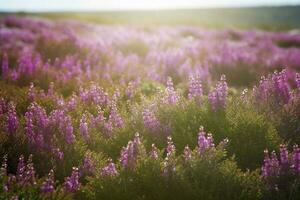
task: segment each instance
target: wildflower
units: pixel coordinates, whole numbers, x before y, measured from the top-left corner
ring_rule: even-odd
[[[202,96],[203,94],[202,85],[200,79],[200,77],[198,76],[192,76],[192,74],[189,78],[189,82],[188,95],[188,99],[198,98]]]
[[[72,193],[78,190],[80,186],[79,177],[79,172],[78,168],[74,167],[72,169],[72,173],[70,177],[65,178],[65,181],[63,185],[65,191]]]
[[[192,152],[190,148],[188,147],[190,146],[186,146],[184,149],[183,155],[185,163],[186,161],[187,163],[190,159],[191,161],[192,156]]]
[[[46,179],[42,184],[41,189],[42,192],[46,194],[53,193],[55,190],[54,174],[54,171],[51,169]]]
[[[108,164],[104,167],[102,168],[101,172],[101,176],[117,176],[118,174],[115,164],[112,161],[112,159],[108,159]]]
[[[158,150],[156,146],[154,145],[156,144],[152,144],[151,146],[150,157],[151,158],[155,160],[159,159],[158,158]]]
[[[80,123],[79,128],[81,136],[87,141],[89,138],[88,125],[87,120],[87,116],[84,114],[80,120]]]
[[[222,75],[220,80],[217,84],[215,88],[210,92],[208,96],[210,104],[211,104],[213,110],[215,111],[219,109],[224,109],[226,105],[226,100],[228,93],[228,88],[225,75]]]
[[[153,112],[152,112],[148,109],[144,109],[144,111],[142,113],[143,121],[146,128],[153,132],[157,132],[160,128],[161,125],[159,121],[155,116]]]
[[[7,131],[9,134],[13,134],[17,132],[16,131],[18,127],[19,123],[18,118],[16,112],[15,106],[11,103],[10,103],[8,107],[8,111],[7,115],[6,126]]]
[[[168,77],[167,82],[167,86],[165,91],[165,95],[164,100],[163,98],[164,103],[171,104],[176,104],[178,102],[179,98],[178,94],[177,93],[174,88],[172,78],[170,77]]]

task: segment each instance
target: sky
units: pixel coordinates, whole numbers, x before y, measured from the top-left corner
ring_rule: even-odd
[[[0,0],[0,11],[87,11],[110,10],[136,10],[159,9],[169,9],[192,8],[200,8],[223,7],[236,7],[259,6],[266,6],[289,5],[300,5],[300,0],[233,0]]]

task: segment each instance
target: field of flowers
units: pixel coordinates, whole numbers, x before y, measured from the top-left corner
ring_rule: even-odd
[[[115,200],[194,199],[217,200],[252,199],[300,199],[300,136],[300,32],[279,32],[200,29],[193,26],[172,26],[142,27],[126,25],[100,25],[69,20],[53,21],[41,18],[6,16],[0,19],[0,155],[2,164],[0,170],[0,199],[96,199]]]

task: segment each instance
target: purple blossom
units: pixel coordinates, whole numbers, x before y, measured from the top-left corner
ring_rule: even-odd
[[[11,103],[10,103],[8,107],[8,110],[6,122],[6,129],[9,134],[13,134],[16,133],[17,127],[18,129],[19,122],[16,112],[15,105]]]
[[[91,153],[86,153],[86,154],[83,161],[82,172],[86,174],[90,174],[94,172],[95,168],[95,165],[91,155]]]
[[[88,141],[90,136],[89,135],[88,129],[87,116],[84,114],[80,120],[80,123],[79,128],[81,136],[87,141]]]
[[[34,156],[30,155],[27,162],[26,169],[24,175],[24,183],[27,184],[34,184],[32,185],[36,184],[36,178],[35,174],[36,174],[33,163],[32,158]]]
[[[108,176],[117,176],[118,174],[116,167],[112,160],[113,159],[108,159],[108,164],[104,167],[102,168],[101,172],[101,176],[105,177]]]
[[[211,134],[207,134],[207,137],[206,134],[204,131],[204,128],[201,126],[199,129],[198,138],[198,142],[199,154],[202,155],[205,151],[209,149],[214,148],[213,138]]]
[[[167,82],[167,86],[165,91],[165,95],[163,99],[163,102],[167,104],[176,104],[178,102],[179,98],[179,97],[175,89],[174,90],[173,82],[171,77],[168,77]]]
[[[46,179],[42,184],[41,189],[42,192],[46,194],[53,193],[55,190],[54,172],[52,169],[51,169]]]
[[[192,76],[192,74],[189,78],[189,82],[188,95],[188,99],[192,99],[194,98],[198,100],[200,99],[197,99],[203,96],[203,94],[202,85],[200,79],[200,77],[198,76]]]
[[[19,158],[19,161],[17,166],[17,170],[16,174],[18,182],[23,182],[24,180],[25,172],[26,168],[25,164],[24,157],[22,154]]]
[[[124,126],[124,122],[121,116],[118,112],[117,106],[114,100],[111,105],[111,109],[109,117],[109,120],[112,122],[115,127],[119,128],[123,128]]]
[[[168,177],[172,175],[176,170],[176,161],[175,157],[176,149],[174,144],[173,143],[171,136],[170,135],[167,139],[167,146],[166,150],[167,154],[163,162],[163,176]]]
[[[300,147],[299,149],[298,145],[294,145],[292,155],[292,166],[298,175],[300,174]]]
[[[144,153],[142,148],[141,145],[140,138],[138,133],[136,133],[133,141],[129,141],[126,147],[123,147],[121,151],[120,161],[122,166],[125,168],[127,168],[131,169],[135,167],[138,157],[138,156],[142,156],[143,152]]]
[[[152,111],[149,110],[151,109],[144,109],[144,111],[142,113],[143,120],[144,122],[144,126],[148,129],[153,132],[156,132],[160,130],[161,126],[161,125],[158,119],[157,119]]]
[[[188,147],[190,146],[185,146],[183,154],[184,160],[185,162],[189,162],[187,161],[191,160],[192,156],[192,152],[190,148]]]
[[[3,54],[2,65],[2,77],[6,77],[8,75],[9,71],[9,64],[8,57],[7,53],[5,53]]]
[[[151,159],[156,160],[157,160],[159,156],[158,155],[158,150],[156,146],[154,145],[156,144],[152,144],[151,146],[150,157]]]
[[[78,190],[80,186],[79,177],[79,169],[75,167],[72,168],[72,173],[70,177],[65,178],[65,181],[63,185],[65,191],[72,193]]]
[[[296,73],[296,84],[299,91],[300,89],[300,74],[298,73]]]
[[[219,109],[225,109],[226,104],[226,100],[228,93],[228,88],[225,75],[222,75],[220,81],[217,83],[215,88],[208,94],[208,98],[213,110],[215,111]]]

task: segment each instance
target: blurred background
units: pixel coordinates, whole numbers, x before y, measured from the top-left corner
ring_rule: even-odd
[[[255,28],[274,31],[299,29],[300,25],[300,0],[245,0],[241,1],[227,0],[213,0],[209,1],[203,0],[154,0],[150,1],[132,0],[53,0],[49,1],[33,0],[0,0],[0,12],[2,16],[13,13],[19,15],[35,15],[55,19],[74,19],[105,24],[117,24],[148,25],[191,25],[212,28],[228,28],[251,29]]]

